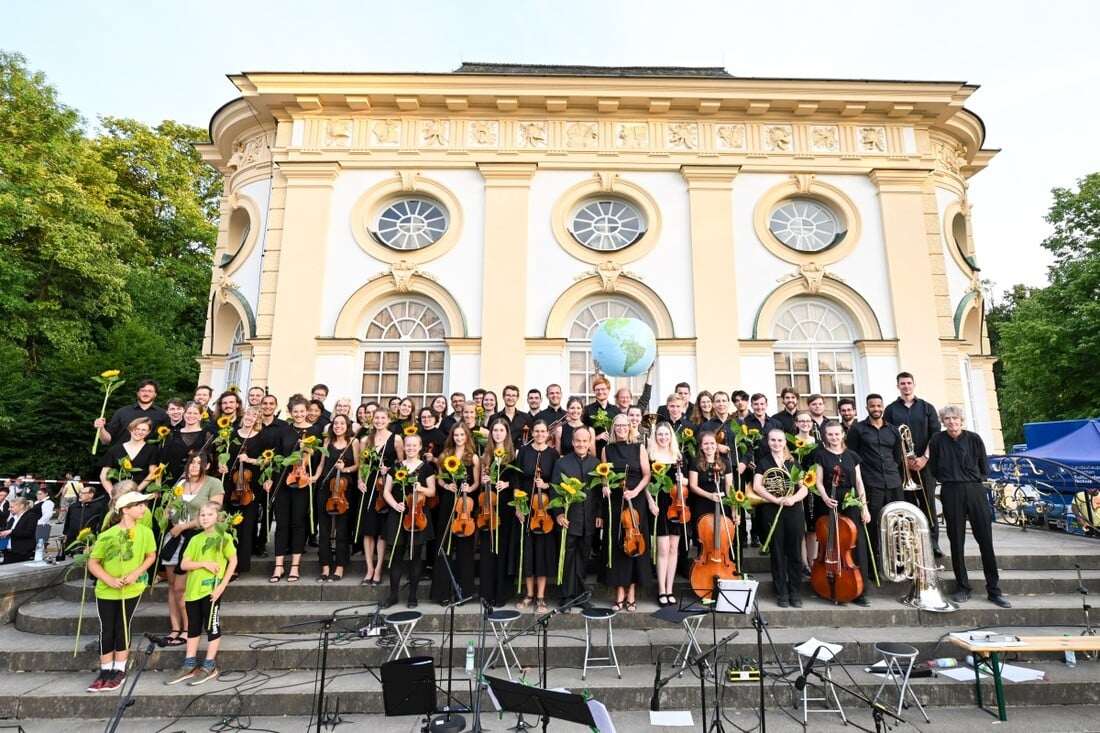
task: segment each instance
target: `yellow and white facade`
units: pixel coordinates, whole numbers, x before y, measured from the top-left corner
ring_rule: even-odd
[[[249,73],[231,77],[243,96],[215,113],[203,157],[227,177],[200,380],[216,386],[261,384],[282,397],[324,381],[336,397],[422,396],[516,384],[522,389],[558,382],[568,395],[587,391],[589,333],[601,319],[627,314],[648,322],[659,339],[654,395],[665,395],[681,380],[700,388],[776,393],[786,384],[835,399],[877,392],[892,400],[896,371],[913,371],[920,395],[936,404],[959,403],[992,450],[1003,447],[967,199],[967,179],[985,167],[996,151],[983,149],[984,123],[962,105],[977,87],[959,83],[744,79],[713,69],[612,69],[467,65],[450,74]]]

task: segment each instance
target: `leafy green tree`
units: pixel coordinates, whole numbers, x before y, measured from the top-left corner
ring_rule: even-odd
[[[1011,292],[1005,313],[995,318],[1000,357],[1003,362],[1003,377],[999,394],[1006,444],[1022,441],[1022,424],[1028,422],[1092,417],[1100,413],[1100,370],[1096,370],[1095,359],[1100,353],[1100,178],[1098,172],[1079,180],[1077,189],[1054,188],[1054,201],[1046,220],[1054,226],[1054,233],[1041,244],[1055,255],[1055,263],[1050,269],[1050,284],[1045,288],[1030,290],[1019,286]]]
[[[190,142],[206,138],[205,130],[167,121],[153,129],[131,120],[106,118],[97,137],[87,138],[80,115],[58,102],[56,91],[18,55],[0,52],[0,323],[0,432],[0,476],[28,472],[43,476],[60,476],[66,469],[93,475],[91,420],[98,414],[102,395],[90,377],[106,369],[120,368],[129,382],[112,398],[108,411],[132,400],[135,381],[150,375],[161,382],[161,401],[171,395],[191,393],[197,374],[217,220],[220,177],[203,163]]]

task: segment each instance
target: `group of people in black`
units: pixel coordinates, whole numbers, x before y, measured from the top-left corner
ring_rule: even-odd
[[[825,418],[825,398],[809,394],[803,410],[793,387],[781,391],[782,410],[770,415],[765,394],[692,392],[684,382],[651,414],[649,384],[637,399],[624,387],[612,397],[610,381],[598,375],[591,385],[595,400],[564,399],[560,386],[531,390],[522,409],[519,388],[508,384],[498,396],[488,389],[437,397],[419,408],[411,398],[359,404],[340,398],[329,413],[323,384],[282,404],[262,388],[224,392],[215,400],[209,387],[198,388],[192,401],[169,400],[165,409],[156,405],[156,381],[138,382],[137,401],[94,423],[108,449],[101,462],[101,479],[107,490],[123,463],[140,491],[173,484],[197,453],[223,483],[226,508],[240,512],[238,573],[250,572],[250,557],[270,552],[275,557],[270,583],[299,583],[306,545],[317,544],[321,568],[316,583],[341,582],[358,552],[364,555],[363,586],[390,582],[386,606],[399,602],[398,592],[407,577],[407,605],[417,606],[421,581],[429,583],[428,599],[441,603],[475,592],[497,607],[518,596],[517,609],[547,610],[551,586],[560,583],[557,601],[566,607],[585,593],[590,575],[615,590],[614,610],[636,611],[640,592],[655,588],[659,605],[677,604],[676,577],[685,574],[696,549],[694,521],[718,510],[738,525],[729,559],[740,563],[742,548],[767,544],[778,605],[800,607],[802,582],[816,553],[812,523],[837,508],[860,526],[857,565],[868,580],[871,552],[878,558],[876,517],[886,503],[906,498],[927,512],[936,556],[940,556],[934,486],[944,473],[970,478],[985,454],[936,464],[940,427],[935,409],[914,395],[912,374],[898,375],[899,398],[886,407],[880,395],[867,396],[867,419],[857,421],[854,401],[840,399],[836,421]],[[977,500],[943,501],[953,558],[961,558],[966,521],[988,525]],[[989,533],[977,531],[990,600],[1003,605]],[[962,561],[955,563],[958,599],[970,594]],[[794,478],[785,485],[764,479],[779,468]],[[920,491],[901,490],[910,476],[920,481]],[[566,501],[567,484],[585,498]],[[909,443],[896,425],[908,426]],[[870,605],[864,594],[855,603]]]

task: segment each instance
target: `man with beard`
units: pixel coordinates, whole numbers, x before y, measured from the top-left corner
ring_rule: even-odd
[[[896,428],[885,421],[882,395],[871,393],[866,398],[867,418],[854,424],[846,435],[847,447],[861,457],[861,472],[867,495],[871,521],[868,527],[871,539],[871,549],[875,554],[876,562],[881,563],[879,543],[879,518],[882,508],[889,503],[902,500],[902,463],[904,459],[901,437]]]

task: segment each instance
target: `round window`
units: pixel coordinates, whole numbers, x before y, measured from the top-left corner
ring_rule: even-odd
[[[630,203],[616,199],[591,200],[577,209],[570,220],[569,227],[571,235],[581,244],[590,249],[600,251],[616,251],[627,247],[639,240],[646,233],[646,222],[640,210]]]
[[[805,198],[793,198],[781,202],[774,210],[769,219],[768,227],[772,234],[781,242],[792,249],[803,252],[818,252],[831,248],[842,241],[846,233],[838,216],[832,209],[816,200]]]
[[[399,250],[415,250],[424,248],[438,241],[448,229],[449,218],[445,209],[434,201],[420,198],[405,198],[392,203],[382,210],[378,216],[372,233],[376,240],[388,247]]]

